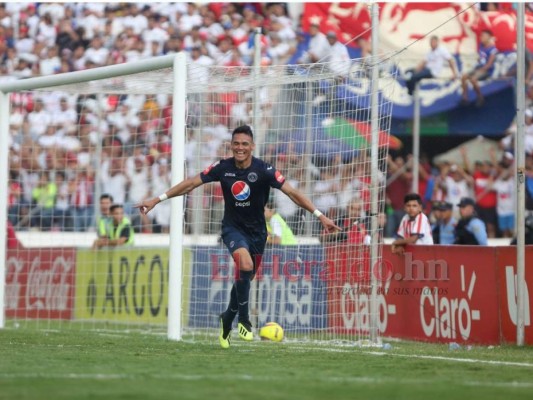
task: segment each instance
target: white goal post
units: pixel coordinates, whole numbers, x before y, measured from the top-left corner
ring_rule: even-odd
[[[65,74],[40,77],[8,83],[0,84],[0,153],[2,162],[0,176],[0,211],[0,260],[6,260],[7,203],[8,183],[8,151],[9,119],[9,93],[26,90],[31,90],[54,87],[106,79],[173,67],[173,111],[174,123],[172,127],[172,141],[177,144],[176,151],[172,152],[172,185],[184,179],[184,159],[186,100],[186,70],[186,57],[184,53],[179,53],[135,62],[92,69]],[[177,245],[170,246],[169,263],[169,281],[177,283],[169,293],[169,301],[168,308],[169,320],[167,326],[169,339],[181,340],[181,282],[183,219],[183,196],[172,201],[171,212],[171,219],[177,223],[171,224],[170,237],[170,242]],[[5,281],[6,275],[5,262],[0,262],[0,328],[5,327]]]

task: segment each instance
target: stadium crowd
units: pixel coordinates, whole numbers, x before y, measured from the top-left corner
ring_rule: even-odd
[[[302,33],[282,3],[215,3],[207,5],[188,3],[4,3],[0,5],[0,81],[5,81],[81,70],[144,59],[185,50],[191,63],[203,66],[237,67],[251,65],[253,57],[253,33],[256,28],[263,29],[262,64],[267,65],[282,65],[297,54],[296,62],[311,63],[319,60],[335,62],[339,75],[344,74],[348,51],[332,32],[321,33],[316,25],[310,28],[310,39],[302,52]],[[18,229],[85,231],[95,229],[95,185],[100,185],[100,192],[112,195],[116,203],[123,204],[125,213],[133,216],[132,206],[145,198],[157,195],[170,185],[170,134],[172,99],[166,95],[97,98],[58,92],[40,94],[16,93],[12,95],[10,150],[9,221]],[[513,156],[508,151],[502,159],[482,163],[469,159],[465,152],[463,165],[443,164],[433,168],[427,160],[421,162],[420,192],[427,213],[434,201],[448,201],[458,213],[457,205],[461,197],[475,197],[479,217],[486,223],[489,237],[513,235],[514,225],[510,219],[514,214],[511,166]],[[353,200],[350,195],[355,189],[364,206],[360,211],[363,216],[368,203],[368,171],[360,170],[369,164],[360,159],[344,165],[340,159],[317,172],[313,190],[315,203],[322,211],[334,216],[345,212]],[[201,145],[203,167],[214,159],[229,154],[228,136],[232,126],[251,122],[251,96],[230,100],[214,101],[211,120],[204,129],[204,146],[190,137],[185,151],[190,172],[198,168],[195,157]],[[387,206],[385,236],[393,236],[403,214],[403,198],[411,189],[411,159],[400,156],[387,159]],[[168,232],[170,216],[170,202],[155,209],[150,219],[135,214],[134,229],[141,232]],[[281,171],[289,171],[288,178],[294,187],[304,180],[302,158],[289,150],[283,155],[266,155]],[[299,222],[302,217],[296,207],[276,193],[274,198],[279,212],[297,235],[303,233]],[[222,195],[215,186],[206,188],[213,219],[220,220]],[[525,151],[533,155],[533,115],[527,114],[528,134]],[[528,157],[529,187],[533,190],[533,158]],[[95,158],[100,133],[104,133],[101,159]],[[502,141],[502,147],[509,150],[513,139],[512,133]],[[96,169],[100,169],[101,182],[95,182]]]

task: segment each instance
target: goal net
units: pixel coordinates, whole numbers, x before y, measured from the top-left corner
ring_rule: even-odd
[[[369,338],[373,324],[378,333],[383,327],[381,291],[387,283],[380,279],[382,229],[384,221],[384,169],[388,150],[392,92],[396,83],[393,70],[382,64],[378,81],[371,81],[371,59],[355,60],[343,64],[284,65],[252,67],[211,67],[192,62],[187,63],[186,92],[185,126],[176,126],[172,109],[177,97],[172,64],[137,73],[133,63],[122,75],[101,73],[102,80],[81,75],[69,84],[48,86],[38,79],[39,89],[25,90],[3,89],[10,102],[9,127],[4,123],[1,142],[9,144],[7,211],[0,214],[14,229],[16,240],[7,247],[5,267],[4,298],[5,326],[53,329],[145,330],[165,332],[171,314],[177,313],[180,336],[199,339],[218,334],[218,315],[227,305],[235,273],[232,257],[219,239],[224,205],[219,184],[202,185],[184,198],[182,210],[170,216],[175,199],[160,204],[143,218],[132,205],[168,190],[177,175],[170,175],[183,161],[185,178],[196,175],[217,160],[231,156],[231,131],[239,125],[252,125],[255,137],[255,155],[274,166],[290,184],[307,195],[322,212],[344,229],[336,235],[325,235],[318,220],[298,207],[280,191],[272,189],[266,212],[270,236],[259,272],[253,282],[250,312],[255,328],[273,320],[282,326],[288,340],[357,340]],[[176,249],[181,259],[177,268],[182,285],[169,270],[169,249]],[[372,130],[380,139],[374,153],[377,169],[372,169]],[[172,225],[182,222],[183,236],[169,235]],[[372,91],[378,91],[377,113],[371,113]],[[126,243],[109,247],[109,240],[125,239]],[[168,307],[174,293],[179,306]],[[375,189],[377,205],[370,202]],[[121,204],[109,213],[110,204]],[[172,157],[178,151],[184,159]],[[378,252],[371,252],[373,242]]]

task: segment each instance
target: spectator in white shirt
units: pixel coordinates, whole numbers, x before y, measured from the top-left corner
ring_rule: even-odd
[[[454,205],[453,215],[458,221],[461,217],[459,211],[458,203],[460,202],[461,198],[470,197],[474,183],[472,176],[465,172],[463,168],[458,167],[455,163],[448,168],[444,167],[441,172],[444,178],[441,181],[441,188],[446,192],[445,201]]]
[[[280,35],[276,32],[271,32],[269,35],[270,41],[270,45],[267,51],[267,55],[272,59],[272,65],[280,65],[284,63],[287,59],[289,55],[290,48],[289,44],[286,43],[281,40]]]
[[[59,145],[60,136],[57,131],[56,125],[49,124],[46,128],[44,134],[40,135],[37,141],[38,145],[42,148],[48,149],[49,148],[53,148]]]
[[[326,37],[330,47],[329,49],[329,53],[326,60],[323,61],[329,61],[329,67],[332,71],[340,76],[346,77],[350,71],[351,63],[351,59],[346,46],[338,41],[336,33],[332,31],[327,33]]]
[[[58,55],[58,50],[57,46],[52,46],[45,50],[45,57],[41,58],[40,63],[39,61],[40,74],[44,76],[54,74],[58,72],[61,65],[60,59]]]
[[[151,43],[157,43],[158,47],[158,52],[161,52],[163,48],[164,42],[169,39],[169,35],[167,31],[161,28],[159,20],[160,20],[160,15],[152,15],[148,20],[148,27],[142,34],[143,39],[147,45],[147,47],[151,45]]]
[[[30,133],[34,139],[45,133],[47,127],[51,122],[51,117],[49,113],[44,110],[43,100],[37,99],[35,102],[34,110],[28,114],[27,118],[30,126]]]
[[[39,23],[38,26],[37,41],[43,43],[48,47],[54,46],[57,34],[55,25],[53,24],[51,16],[49,14],[45,14],[43,18]]]
[[[52,115],[52,122],[63,129],[76,124],[77,120],[77,114],[75,110],[70,106],[66,97],[61,97],[59,103],[60,105],[59,110],[55,111]]]
[[[95,15],[95,13],[88,7],[83,8],[83,17],[78,18],[78,26],[84,28],[85,32],[85,39],[92,40],[96,36],[102,33],[104,28],[103,21]]]
[[[35,43],[35,40],[29,36],[29,29],[27,25],[20,25],[19,32],[19,38],[14,44],[16,50],[18,54],[25,54],[23,53],[31,54],[33,51]]]
[[[31,77],[33,74],[32,67],[30,62],[28,59],[20,57],[16,65],[14,70],[10,72],[11,75],[15,77],[20,79],[27,78]]]
[[[235,42],[242,42],[246,37],[248,33],[246,29],[243,26],[243,18],[241,14],[234,13],[231,17],[231,29],[229,30],[229,34]]]
[[[492,188],[497,192],[497,204],[496,208],[498,219],[498,227],[504,237],[510,238],[514,236],[515,222],[515,196],[516,188],[515,181],[512,175],[512,168],[507,168],[502,170],[502,171],[496,180],[492,184]],[[504,165],[500,165],[502,168]]]
[[[293,41],[296,37],[296,33],[292,28],[292,24],[288,24],[288,25],[284,23],[286,17],[279,17],[273,16],[271,22],[271,31],[277,33],[283,42],[288,42]]]
[[[102,186],[102,193],[108,193],[113,196],[114,201],[118,204],[124,204],[126,199],[127,188],[129,184],[129,180],[124,170],[123,161],[121,158],[113,158],[106,169],[102,166],[101,182]]]
[[[128,210],[128,214],[131,214],[133,205],[141,202],[150,196],[150,186],[151,180],[149,168],[147,164],[147,161],[144,155],[135,155],[128,158],[126,162],[127,173],[128,179],[130,183],[127,197],[128,201],[125,206],[125,210]],[[146,214],[141,220],[141,225],[146,226],[150,222]]]
[[[123,23],[124,27],[129,27],[133,28],[135,35],[140,35],[144,30],[148,28],[148,19],[141,13],[140,13],[138,5],[132,2],[129,6],[129,15],[124,18]]]
[[[213,59],[207,56],[202,54],[202,49],[199,47],[193,47],[190,54],[190,68],[188,68],[188,73],[190,81],[200,84],[207,84],[209,80],[209,69],[214,63]]]
[[[170,170],[167,159],[161,158],[154,164],[152,172],[152,196],[154,196],[158,193],[163,193],[171,184],[171,177]],[[170,202],[165,202],[159,205],[161,206],[153,210],[154,223],[158,225],[154,231],[158,231],[162,233],[169,233],[170,213]]]
[[[432,234],[432,230],[428,218],[422,211],[422,201],[420,196],[416,193],[409,193],[404,198],[404,209],[406,213],[400,223],[397,233],[397,238],[392,244],[392,252],[396,254],[403,254],[405,250],[405,245],[411,244],[426,245],[434,244]]]
[[[109,50],[103,47],[103,42],[101,36],[95,36],[91,42],[91,46],[85,51],[85,55],[84,57],[86,61],[90,61],[99,66],[106,64],[107,59],[109,54]]]
[[[39,14],[44,15],[49,14],[51,18],[53,23],[56,24],[65,16],[65,8],[64,4],[43,2],[39,7]]]
[[[208,39],[212,41],[216,40],[220,37],[225,33],[223,28],[216,20],[215,15],[211,12],[204,16],[203,21],[202,27],[200,28],[200,32],[204,32],[207,33]]]
[[[28,25],[29,31],[29,35],[30,37],[35,39],[37,35],[40,21],[40,19],[36,12],[36,8],[35,4],[28,4],[26,10],[27,11],[25,11],[28,16],[26,20],[26,24]]]
[[[325,60],[329,53],[330,49],[330,45],[325,35],[319,30],[319,26],[315,24],[312,24],[309,29],[309,31],[311,38],[309,42],[309,47],[307,53],[307,58],[306,62],[314,63],[320,60]]]
[[[0,4],[0,25],[4,27],[5,28],[10,28],[11,26],[11,22],[12,18],[10,14],[6,11],[6,7],[5,3],[1,3],[3,4]]]
[[[436,78],[440,76],[446,62],[448,63],[452,71],[452,78],[457,79],[458,75],[454,60],[448,50],[443,46],[439,45],[439,38],[433,35],[430,39],[430,44],[431,50],[426,56],[424,60],[420,62],[418,66],[414,69],[407,71],[410,75],[410,76],[406,83],[409,95],[413,94],[417,83],[421,80],[427,78]]]
[[[202,22],[202,17],[198,14],[196,5],[193,3],[187,3],[187,13],[184,14],[176,13],[180,16],[177,18],[180,32],[188,32],[195,26],[202,26],[203,20]]]

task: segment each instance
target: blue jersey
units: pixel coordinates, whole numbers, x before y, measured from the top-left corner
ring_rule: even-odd
[[[494,56],[498,52],[495,46],[491,45],[491,46],[486,47],[481,44],[479,45],[478,54],[478,58],[479,56],[478,63],[476,69],[480,68],[484,66],[488,63],[490,57],[494,54]],[[493,72],[494,68],[494,62],[491,67],[487,70],[487,73],[491,74]]]
[[[221,186],[225,203],[224,216],[222,222],[222,227],[233,227],[248,235],[266,237],[266,223],[264,215],[264,208],[269,198],[270,188],[280,189],[285,181],[283,175],[272,166],[259,159],[252,157],[252,164],[247,169],[240,169],[236,167],[234,158],[230,158],[216,162],[202,172],[200,176],[203,183],[219,181]]]

